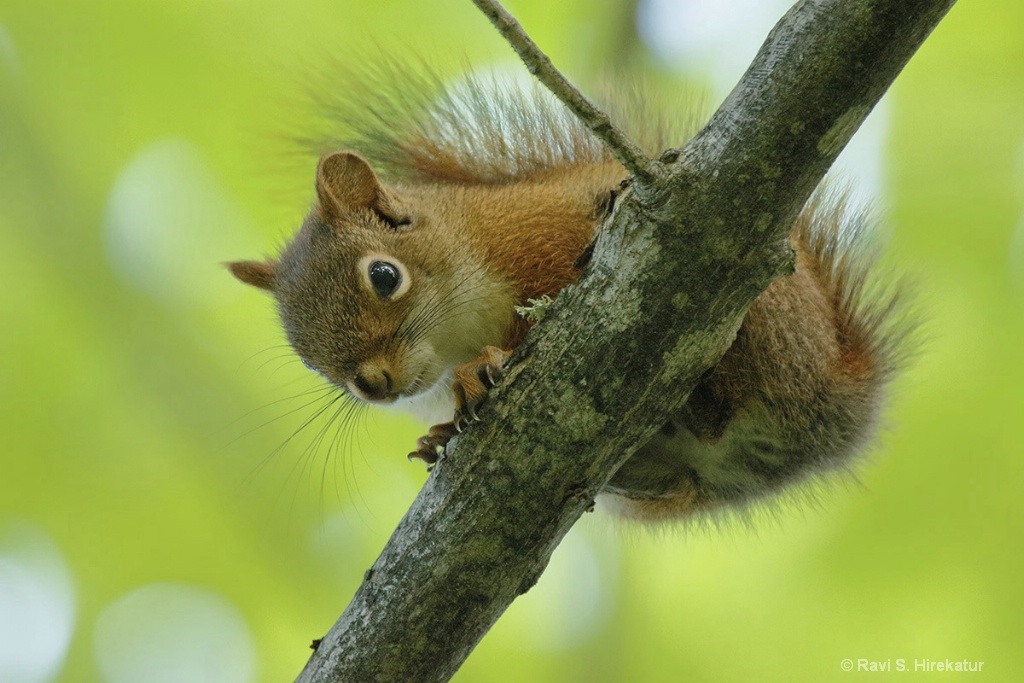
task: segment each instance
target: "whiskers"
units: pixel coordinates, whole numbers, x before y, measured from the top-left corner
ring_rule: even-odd
[[[404,341],[408,348],[415,348],[421,340],[452,319],[462,316],[473,304],[486,300],[493,295],[493,286],[484,268],[481,266],[474,269],[469,269],[460,279],[452,281],[448,286],[432,290],[420,306],[394,330],[388,342],[393,346],[400,340]]]
[[[274,507],[280,506],[290,491],[289,513],[293,513],[301,506],[300,499],[312,496],[317,498],[317,511],[322,526],[325,510],[334,507],[347,507],[355,500],[366,511],[369,507],[359,488],[352,457],[358,449],[358,435],[365,422],[368,405],[318,377],[313,386],[307,386],[288,396],[276,399],[239,417],[235,422],[248,427],[233,437],[226,445],[257,442],[247,450],[264,450],[268,437],[281,440],[238,479],[238,488],[267,490],[275,499]],[[301,375],[285,383],[310,382],[311,376],[306,370]],[[283,438],[269,435],[279,434],[280,424],[290,422],[294,425],[288,427]],[[248,426],[254,419],[259,421],[253,426]]]
[[[247,364],[259,362],[251,372],[253,377],[261,373],[270,363],[278,363],[270,374],[271,378],[284,368],[295,362],[300,362],[288,343],[273,345],[251,355],[242,362],[239,367],[240,372]]]
[[[302,481],[311,481],[319,473],[318,507],[321,517],[326,506],[329,482],[337,505],[344,505],[347,498],[339,487],[339,479],[347,489],[350,483],[363,508],[368,510],[369,506],[360,491],[351,458],[356,449],[356,430],[365,416],[368,404],[336,390],[334,397],[318,409],[288,437],[279,449],[283,448],[311,425],[320,424],[306,444],[289,475],[289,480],[298,465],[300,474],[297,479],[292,504]],[[337,465],[340,460],[342,464],[342,471],[339,476]],[[322,454],[322,462],[317,463]]]

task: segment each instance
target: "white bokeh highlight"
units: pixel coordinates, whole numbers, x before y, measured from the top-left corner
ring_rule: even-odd
[[[638,30],[645,44],[661,62],[693,72],[709,73],[715,102],[720,102],[731,90],[753,59],[769,31],[793,3],[789,0],[718,0],[712,3],[705,0],[641,0],[638,9]]]
[[[209,590],[192,585],[169,583],[157,583],[144,586],[124,596],[102,611],[97,620],[94,635],[95,656],[104,683],[249,683],[256,680],[255,645],[248,626],[239,611],[223,597]]]
[[[729,94],[750,64],[771,29],[792,5],[792,0],[641,0],[638,11],[638,30],[644,42],[659,61],[692,74],[707,77],[711,93],[710,101],[716,106]],[[829,176],[842,184],[855,204],[876,207],[881,203],[884,211],[885,175],[885,149],[890,117],[887,99],[883,98],[868,117],[834,164]]]
[[[70,570],[58,547],[46,533],[31,523],[19,520],[0,524],[0,680],[4,683],[42,683],[56,680],[67,654],[75,624],[75,592]]]
[[[215,306],[232,297],[240,290],[231,284],[220,263],[244,254],[257,252],[248,237],[251,231],[241,210],[231,201],[196,147],[187,141],[172,139],[152,143],[128,162],[120,172],[109,195],[104,227],[107,253],[114,271],[128,284],[169,303],[192,307]]]

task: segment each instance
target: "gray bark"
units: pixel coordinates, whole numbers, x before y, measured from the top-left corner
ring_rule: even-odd
[[[739,84],[703,130],[683,148],[665,153],[647,182],[634,182],[601,232],[583,279],[563,292],[514,357],[508,378],[487,398],[482,421],[454,440],[346,609],[307,664],[298,681],[440,681],[449,679],[511,602],[535,584],[557,544],[621,464],[682,405],[695,382],[726,351],[749,305],[771,280],[793,268],[786,235],[801,206],[873,106],[955,0],[804,0],[791,9],[773,30]]]

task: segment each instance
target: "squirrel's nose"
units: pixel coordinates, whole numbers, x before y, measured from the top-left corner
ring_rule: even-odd
[[[366,400],[375,401],[392,400],[396,397],[392,396],[393,383],[392,375],[387,368],[377,363],[362,363],[349,386],[357,396]]]

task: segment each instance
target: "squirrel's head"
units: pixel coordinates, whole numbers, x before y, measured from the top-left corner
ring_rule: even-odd
[[[473,256],[463,240],[456,239],[440,202],[432,201],[431,188],[387,188],[364,159],[351,152],[337,152],[321,159],[316,173],[317,202],[296,235],[277,260],[234,262],[228,267],[240,281],[273,292],[289,341],[306,365],[355,397],[376,403],[388,403],[429,390],[449,369],[472,358],[509,324],[507,310],[493,306],[493,296],[502,296],[501,287]]]

